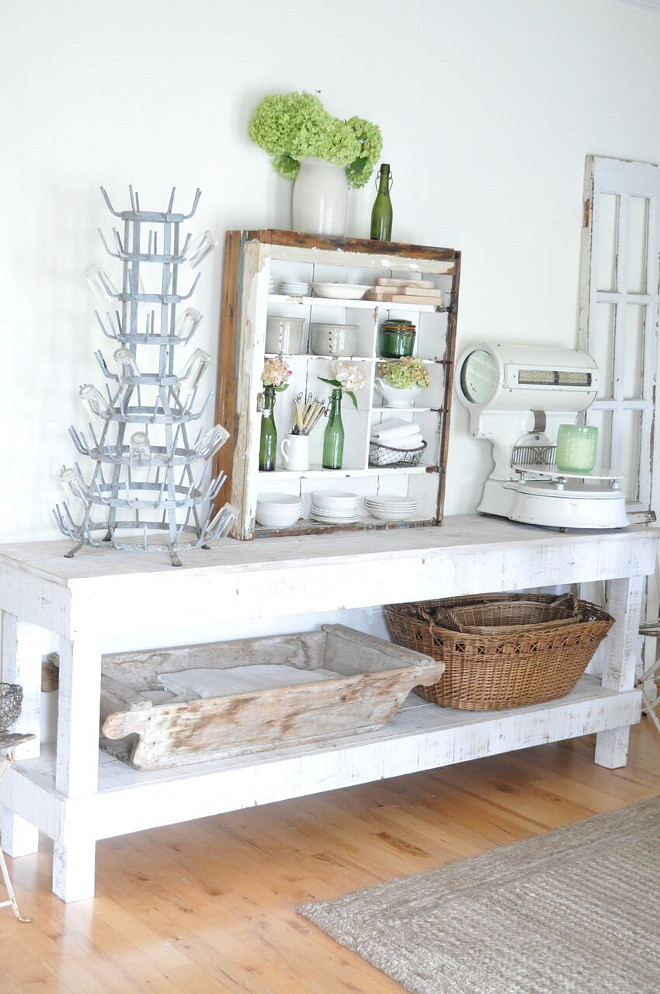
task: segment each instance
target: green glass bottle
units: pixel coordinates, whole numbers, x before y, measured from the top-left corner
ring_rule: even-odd
[[[344,430],[341,415],[342,389],[333,389],[331,397],[331,404],[328,423],[325,430],[323,443],[322,466],[328,469],[338,469],[342,468],[344,437]]]
[[[277,448],[277,433],[274,418],[275,390],[274,385],[266,385],[264,391],[264,406],[262,414],[259,455],[259,471],[274,471]]]
[[[375,240],[390,241],[392,229],[393,211],[390,197],[391,177],[389,164],[383,163],[380,167],[380,171],[377,186],[377,194],[372,208],[370,238]]]

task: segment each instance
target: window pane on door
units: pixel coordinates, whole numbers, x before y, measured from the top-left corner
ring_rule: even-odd
[[[627,410],[620,410],[617,414],[619,425],[618,429],[619,437],[622,441],[619,472],[624,475],[624,487],[627,501],[639,501],[639,482],[640,460],[639,446],[640,442],[641,415],[639,411]],[[647,466],[650,459],[650,452],[643,457]]]
[[[643,360],[645,323],[647,307],[643,305],[628,303],[625,309],[624,353],[623,374],[623,395],[626,400],[639,399],[642,395]]]
[[[611,460],[611,432],[612,412],[608,410],[590,408],[587,412],[586,422],[598,428],[597,457],[597,466],[600,467],[610,468]]]
[[[603,398],[611,398],[613,394],[613,369],[614,337],[616,305],[599,301],[596,306],[589,346],[589,351],[596,363],[601,373],[601,385],[599,396]]]
[[[613,292],[617,289],[616,284],[617,235],[618,225],[619,195],[601,194],[599,198],[598,207],[599,214],[597,226],[594,230],[594,234],[597,238],[596,251],[597,266],[596,279],[597,290]]]
[[[627,261],[627,285],[624,289],[630,293],[645,293],[647,289],[647,257],[648,235],[649,203],[648,198],[637,196],[631,196],[629,200]]]

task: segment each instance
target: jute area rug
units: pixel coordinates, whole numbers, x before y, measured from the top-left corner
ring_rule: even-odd
[[[303,905],[297,910],[338,942],[361,955],[412,994],[658,994],[660,990],[660,798],[652,798],[611,814],[600,815],[548,834],[411,877],[393,881],[328,902]]]

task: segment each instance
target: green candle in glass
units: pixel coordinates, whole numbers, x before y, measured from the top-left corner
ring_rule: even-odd
[[[571,425],[565,424],[558,427],[556,454],[556,466],[559,471],[574,473],[590,473],[596,463],[596,457],[598,430],[596,426]]]

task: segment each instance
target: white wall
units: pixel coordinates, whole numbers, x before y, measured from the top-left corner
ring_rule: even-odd
[[[86,422],[76,389],[81,382],[101,380],[92,353],[104,345],[82,271],[94,261],[108,265],[95,229],[112,227],[98,189],[102,183],[123,208],[129,182],[141,192],[143,205],[160,209],[175,184],[186,206],[198,185],[203,192],[194,230],[289,225],[290,184],[276,176],[265,155],[245,134],[251,110],[265,93],[302,89],[319,91],[327,109],[341,117],[356,114],[379,122],[386,140],[382,158],[392,164],[395,239],[462,248],[464,259],[459,321],[459,347],[480,338],[575,345],[584,158],[588,152],[660,162],[660,132],[655,125],[660,78],[660,15],[611,0],[425,0],[409,6],[397,0],[284,0],[246,4],[221,0],[2,0],[0,4],[3,204],[1,341],[2,354],[0,542],[59,537],[50,510],[62,496],[56,474],[75,457],[66,428]],[[488,444],[469,439],[465,412],[455,404],[446,511],[453,514],[474,509],[489,466]],[[216,354],[222,256],[219,252],[202,266],[203,280],[193,302],[206,316],[195,344]],[[367,236],[373,187],[352,193],[349,235]]]

